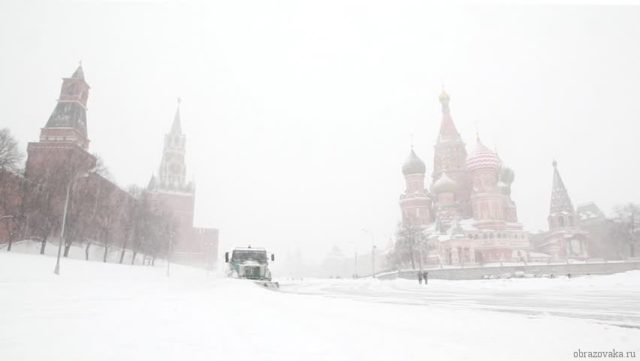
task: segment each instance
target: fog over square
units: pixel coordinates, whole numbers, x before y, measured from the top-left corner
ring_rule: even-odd
[[[69,76],[81,60],[90,89],[87,117],[91,151],[100,155],[120,186],[147,184],[159,165],[164,134],[169,131],[180,96],[183,132],[186,136],[187,175],[196,182],[196,225],[220,229],[220,251],[249,243],[260,244],[284,255],[301,249],[304,258],[319,262],[335,244],[347,252],[370,247],[369,230],[379,247],[386,247],[401,219],[397,200],[405,185],[400,169],[412,146],[426,163],[428,179],[432,171],[433,148],[442,116],[438,97],[444,87],[450,96],[451,114],[468,148],[473,146],[477,132],[515,173],[512,197],[518,207],[518,217],[528,231],[546,229],[553,170],[551,164],[555,158],[574,204],[593,200],[607,213],[617,204],[640,199],[638,161],[640,70],[640,8],[561,5],[507,5],[501,4],[447,5],[408,1],[393,3],[370,1],[331,1],[314,4],[250,1],[226,3],[192,2],[37,2],[8,0],[0,3],[0,98],[4,114],[1,126],[10,128],[25,152],[27,142],[35,141],[53,108],[63,76]]]

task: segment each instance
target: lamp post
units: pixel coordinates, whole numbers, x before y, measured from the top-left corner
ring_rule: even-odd
[[[170,266],[172,250],[173,236],[173,231],[171,231],[170,230],[168,239],[169,241],[168,247],[167,262],[166,276],[169,277],[170,277]]]
[[[358,268],[357,264],[358,256],[357,245],[357,241],[354,240],[352,243],[354,244],[354,267],[353,278],[358,278],[357,276]]]
[[[55,275],[60,275],[60,262],[62,250],[62,246],[64,241],[67,215],[68,209],[71,190],[76,180],[80,178],[88,177],[89,173],[87,172],[78,173],[72,177],[67,186],[65,202],[61,227],[60,237],[56,263],[54,270]]]

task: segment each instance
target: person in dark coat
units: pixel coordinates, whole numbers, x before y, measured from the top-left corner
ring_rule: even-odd
[[[419,284],[422,284],[422,272],[418,272],[418,278]]]
[[[428,273],[429,272],[425,271],[423,277],[425,285],[428,284]]]

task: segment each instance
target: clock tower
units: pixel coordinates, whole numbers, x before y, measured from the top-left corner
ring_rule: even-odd
[[[180,98],[178,104],[171,129],[169,133],[165,135],[162,159],[158,173],[157,186],[159,189],[177,192],[184,192],[188,193],[193,192],[193,188],[192,184],[186,182],[186,171],[185,154],[186,140],[185,136],[182,132],[180,113]]]
[[[176,222],[177,228],[174,240],[175,243],[171,259],[176,262],[184,262],[194,264],[205,262],[209,263],[213,261],[217,255],[218,234],[216,229],[202,228],[193,228],[194,219],[195,191],[193,183],[186,180],[186,164],[185,160],[186,138],[182,131],[179,101],[170,131],[165,136],[162,157],[157,174],[151,178],[148,188],[158,206],[171,213]]]

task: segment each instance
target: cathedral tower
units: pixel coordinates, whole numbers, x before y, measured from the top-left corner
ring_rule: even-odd
[[[475,150],[471,153],[466,163],[467,169],[471,172],[472,188],[471,201],[473,218],[478,221],[504,221],[506,217],[504,207],[505,203],[504,198],[507,196],[498,188],[499,174],[501,166],[501,162],[497,154],[484,145],[477,136],[477,142]]]
[[[553,177],[552,190],[550,205],[550,212],[548,217],[549,227],[550,230],[572,228],[576,226],[576,214],[569,195],[557,168],[557,162],[554,160],[552,164],[554,169]]]
[[[418,157],[412,148],[409,156],[403,165],[402,170],[405,177],[406,185],[405,191],[400,198],[400,205],[402,212],[403,223],[406,224],[423,226],[428,224],[432,221],[431,216],[431,201],[425,188],[424,181],[426,169],[425,163]]]
[[[549,231],[543,239],[539,241],[538,248],[542,251],[551,255],[553,259],[557,260],[573,258],[584,259],[588,257],[588,234],[581,229],[577,223],[577,216],[569,195],[557,168],[557,163],[554,159],[553,164],[553,176],[552,191],[550,205],[550,212],[548,217],[549,227]]]
[[[434,167],[432,175],[432,180],[433,184],[446,172],[448,177],[454,181],[457,187],[454,193],[456,201],[460,204],[464,219],[472,215],[469,204],[470,186],[469,174],[465,166],[467,155],[464,143],[452,119],[449,105],[450,99],[449,95],[443,90],[439,98],[442,109],[442,118],[438,137],[435,145],[434,158]]]

